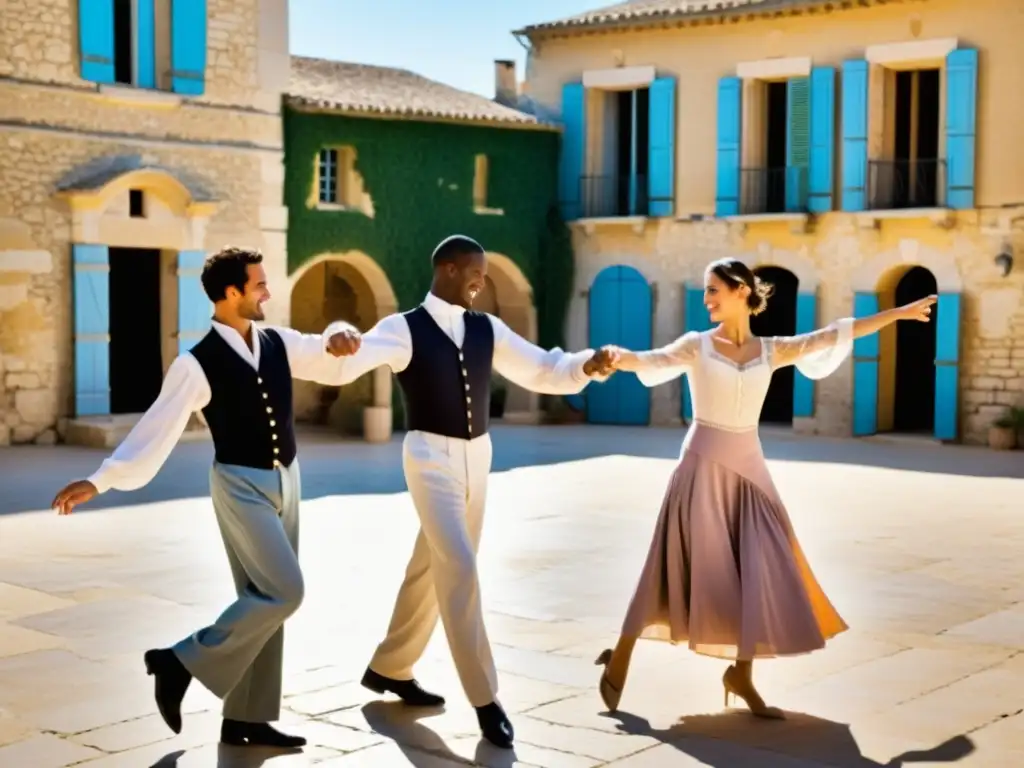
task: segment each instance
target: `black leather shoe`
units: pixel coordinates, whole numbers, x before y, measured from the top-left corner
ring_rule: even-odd
[[[399,697],[406,705],[418,707],[438,707],[445,705],[445,700],[442,696],[426,691],[415,679],[404,681],[387,678],[367,668],[361,682],[364,687],[378,694],[392,693]]]
[[[497,747],[504,749],[512,749],[514,737],[514,729],[502,707],[498,703],[494,702],[476,709],[478,720],[484,738]]]
[[[287,749],[297,749],[306,745],[307,741],[304,737],[291,735],[282,733],[266,723],[251,723],[227,719],[223,720],[221,732],[221,742],[226,745],[264,747]]]
[[[172,651],[168,649],[149,650],[143,655],[147,673],[155,677],[155,697],[158,709],[166,724],[176,735],[182,731],[181,703],[192,679],[191,675]]]

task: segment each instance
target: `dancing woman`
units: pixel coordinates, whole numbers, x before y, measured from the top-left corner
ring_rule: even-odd
[[[596,662],[604,667],[599,690],[609,711],[617,709],[635,643],[639,637],[687,644],[695,653],[733,661],[722,678],[727,705],[730,693],[744,700],[755,716],[782,719],[782,711],[766,705],[752,682],[752,661],[815,651],[847,627],[818,584],[799,545],[786,510],[772,482],[758,436],[759,417],[773,371],[792,364],[808,378],[819,379],[831,374],[851,351],[853,338],[867,336],[898,320],[928,321],[935,296],[864,318],[840,320],[823,329],[794,337],[758,338],[751,333],[750,316],[764,311],[772,289],[739,260],[725,259],[713,263],[706,269],[704,303],[716,327],[703,333],[690,332],[663,348],[638,353],[620,349],[617,369],[635,372],[646,386],[653,387],[687,373],[695,418],[683,442],[680,460],[670,480],[647,557],[614,650],[605,650]]]

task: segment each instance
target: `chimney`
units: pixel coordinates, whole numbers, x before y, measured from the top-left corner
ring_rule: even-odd
[[[495,101],[505,106],[515,107],[518,102],[518,92],[515,60],[495,60]]]

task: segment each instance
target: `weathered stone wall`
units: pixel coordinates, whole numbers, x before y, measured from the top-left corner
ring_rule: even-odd
[[[798,221],[735,223],[712,220],[697,222],[650,219],[639,233],[627,223],[598,224],[588,231],[582,223],[573,225],[576,256],[576,283],[569,317],[568,340],[573,349],[587,346],[587,290],[602,268],[619,264],[634,266],[656,287],[654,345],[662,345],[676,338],[684,329],[684,284],[701,285],[706,264],[724,256],[740,257],[751,266],[777,265],[796,274],[802,291],[817,289],[819,326],[853,313],[853,292],[875,290],[892,272],[920,264],[936,275],[940,290],[962,292],[960,395],[961,438],[967,443],[983,443],[988,426],[1010,405],[1024,401],[1024,272],[1019,255],[1024,252],[1024,208],[978,212],[961,212],[951,225],[942,226],[926,219],[882,219],[874,226],[847,214],[827,214],[802,233]],[[852,433],[853,363],[848,360],[834,375],[815,384],[815,417],[794,422],[796,431],[846,437]],[[680,382],[652,389],[652,423],[674,424],[680,421]],[[992,261],[1006,244],[1018,255],[1016,269],[1006,278]]]
[[[67,200],[56,193],[58,181],[71,171],[104,157],[129,156],[200,182],[218,205],[199,241],[209,251],[231,242],[263,248],[272,284],[282,288],[268,312],[270,321],[288,322],[286,250],[287,211],[283,206],[283,155],[279,96],[287,80],[287,25],[285,0],[210,0],[205,94],[195,99],[122,87],[98,87],[79,78],[77,4],[70,0],[7,1],[0,26],[0,444],[54,441],[59,420],[73,414],[73,313],[71,273],[72,214]]]

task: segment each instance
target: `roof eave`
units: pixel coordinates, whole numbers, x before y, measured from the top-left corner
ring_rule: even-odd
[[[787,16],[808,13],[825,13],[892,3],[919,2],[924,0],[835,0],[823,2],[819,0],[804,0],[790,5],[780,6],[772,4],[761,9],[741,6],[730,8],[693,11],[681,11],[659,15],[641,16],[624,19],[608,19],[596,21],[575,23],[561,23],[555,22],[530,26],[514,31],[513,35],[524,36],[532,41],[539,38],[583,36],[589,33],[677,27],[700,24],[748,21],[761,18]]]
[[[329,114],[366,119],[395,120],[476,126],[509,129],[551,131],[558,132],[562,126],[537,120],[505,120],[496,118],[474,117],[437,113],[427,113],[400,111],[388,111],[372,108],[356,107],[287,94],[285,98],[286,105],[296,111],[312,114]]]

